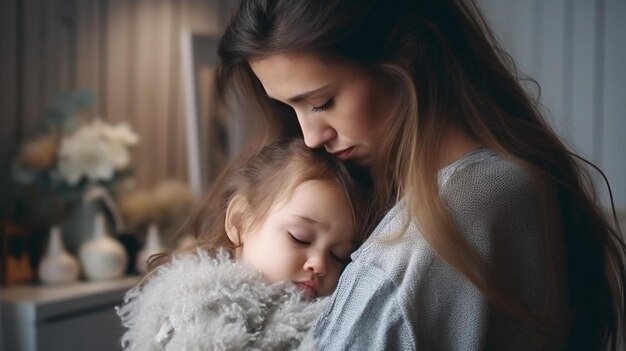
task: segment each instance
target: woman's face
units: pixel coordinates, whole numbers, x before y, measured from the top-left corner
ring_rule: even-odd
[[[330,153],[334,154],[343,160],[352,160],[363,165],[369,165],[374,151],[377,147],[383,123],[390,113],[392,94],[383,83],[374,81],[372,76],[359,69],[347,65],[320,59],[312,55],[280,55],[270,56],[250,62],[251,69],[262,84],[268,97],[279,101],[292,107],[296,114],[304,136],[305,144],[311,148],[323,147]]]

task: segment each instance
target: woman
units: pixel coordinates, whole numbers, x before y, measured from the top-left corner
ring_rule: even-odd
[[[626,248],[622,239],[591,198],[591,185],[578,157],[569,151],[544,122],[534,101],[523,91],[510,57],[500,49],[474,3],[460,0],[317,0],[243,0],[228,27],[219,46],[222,88],[233,88],[248,107],[252,106],[265,118],[264,143],[284,135],[297,135],[297,121],[307,147],[319,148],[371,169],[381,210],[389,210],[363,246],[353,254],[328,307],[313,330],[320,349],[417,349],[450,350],[492,349],[615,349],[624,333],[625,267]]]

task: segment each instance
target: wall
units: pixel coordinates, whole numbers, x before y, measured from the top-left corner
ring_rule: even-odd
[[[60,91],[88,88],[94,92],[97,100],[96,106],[88,114],[113,122],[127,121],[140,134],[141,141],[132,154],[138,184],[148,188],[161,180],[173,178],[187,180],[185,129],[180,49],[181,30],[218,34],[226,17],[228,0],[3,0],[0,3],[0,110],[0,194],[6,194],[11,162],[21,142],[37,134],[46,110]],[[0,197],[0,215],[8,202],[5,197]]]
[[[626,0],[479,0],[487,18],[503,45],[512,55],[522,72],[537,80],[541,87],[541,102],[548,111],[547,116],[553,127],[572,147],[597,165],[606,173],[611,185],[616,206],[622,212],[626,210],[626,98],[626,20]],[[600,184],[602,194],[606,202],[605,186]]]

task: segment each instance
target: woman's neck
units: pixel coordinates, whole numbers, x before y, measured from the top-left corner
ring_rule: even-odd
[[[441,152],[440,156],[439,169],[443,168],[458,160],[466,154],[483,146],[481,142],[472,137],[465,132],[457,128],[451,128],[444,136],[441,145]]]

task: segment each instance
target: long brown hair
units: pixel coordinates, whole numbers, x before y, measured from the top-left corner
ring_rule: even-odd
[[[249,66],[249,61],[275,54],[306,53],[347,63],[392,83],[395,95],[393,114],[373,169],[379,204],[387,205],[401,197],[408,199],[408,211],[434,250],[475,285],[497,306],[521,319],[529,321],[556,340],[545,345],[586,349],[616,348],[624,330],[626,248],[618,230],[605,217],[592,195],[593,188],[583,160],[562,143],[542,118],[538,105],[520,85],[521,79],[509,55],[501,49],[475,4],[470,0],[326,0],[243,0],[228,26],[219,47],[221,89],[234,89],[247,105],[263,114],[261,144],[285,135],[298,135],[295,114],[285,105],[269,100]],[[537,315],[523,308],[514,295],[501,287],[494,271],[463,238],[454,225],[439,193],[437,178],[444,133],[452,128],[459,129],[501,155],[521,165],[538,179],[543,189],[546,218],[541,224],[545,238],[546,274],[549,285],[547,307]]]
[[[243,197],[247,202],[246,211],[240,215],[241,220],[238,224],[240,230],[245,230],[260,223],[266,216],[268,211],[279,198],[288,197],[298,185],[311,180],[325,181],[335,185],[344,193],[351,208],[352,217],[357,243],[363,239],[371,223],[369,194],[368,190],[371,186],[367,174],[356,166],[343,164],[339,159],[320,150],[314,150],[307,148],[301,139],[281,139],[263,147],[257,152],[249,151],[231,164],[208,192],[192,217],[197,245],[172,254],[161,254],[151,257],[148,263],[148,270],[152,272],[161,265],[170,261],[175,254],[194,251],[198,248],[208,251],[213,251],[219,248],[224,249],[232,254],[237,245],[231,242],[226,234],[225,225],[226,213],[230,202],[237,196]]]

